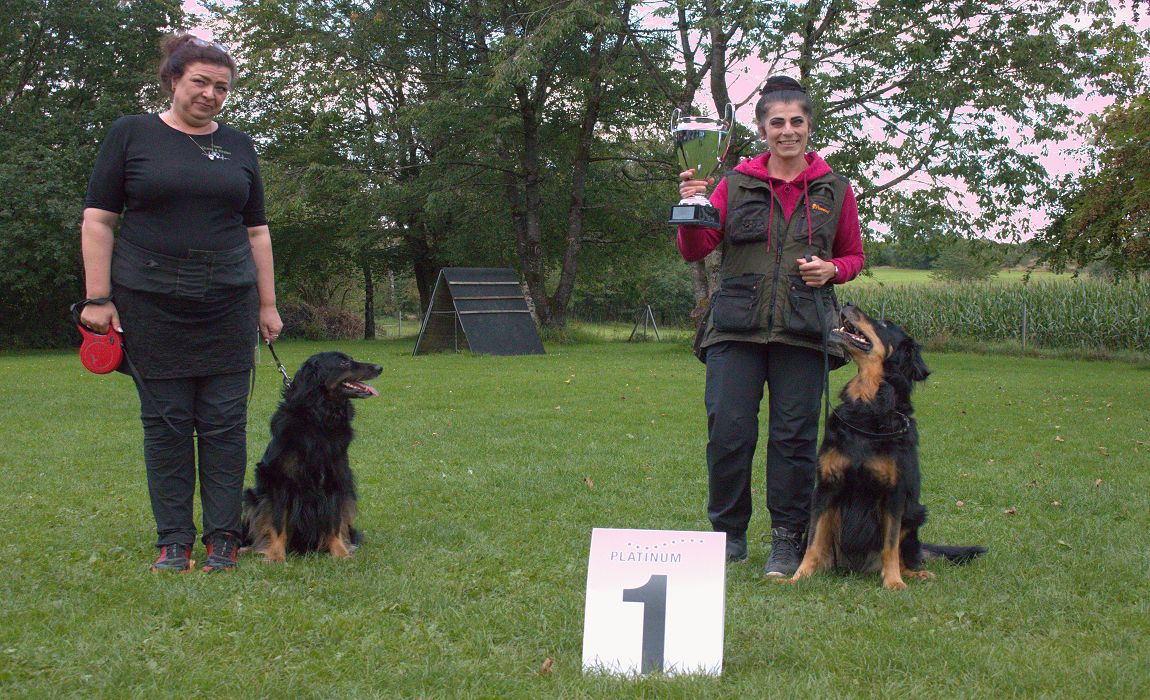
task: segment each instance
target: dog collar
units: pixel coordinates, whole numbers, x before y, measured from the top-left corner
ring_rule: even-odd
[[[903,423],[901,428],[892,432],[880,433],[869,432],[858,427],[850,423],[841,417],[836,408],[831,412],[843,425],[860,434],[870,437],[879,438],[896,437],[908,433],[911,426],[910,418],[901,412],[895,411],[894,414],[901,418]]]

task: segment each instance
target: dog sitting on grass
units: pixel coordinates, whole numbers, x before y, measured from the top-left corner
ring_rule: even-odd
[[[353,526],[357,504],[355,480],[348,459],[348,448],[353,437],[352,424],[354,409],[351,400],[378,396],[378,392],[364,381],[380,376],[381,366],[358,362],[342,352],[323,352],[306,359],[283,392],[283,398],[271,420],[271,440],[255,471],[255,486],[244,492],[243,515],[243,544],[246,550],[261,553],[266,561],[283,562],[287,553],[326,552],[337,558],[348,558],[362,537]]]
[[[843,309],[841,326],[832,332],[832,341],[844,347],[858,367],[858,374],[847,383],[840,395],[842,403],[832,411],[819,454],[807,550],[791,582],[811,576],[818,570],[835,568],[864,573],[880,572],[885,589],[906,589],[904,578],[926,579],[934,575],[921,569],[924,559],[941,557],[962,564],[987,551],[984,547],[931,545],[919,541],[919,529],[926,521],[927,509],[919,502],[921,485],[917,428],[910,398],[914,384],[925,380],[930,373],[921,355],[921,346],[895,323],[874,320],[850,304]]]

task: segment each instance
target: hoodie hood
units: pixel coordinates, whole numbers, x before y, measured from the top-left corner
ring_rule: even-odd
[[[744,160],[735,167],[735,171],[764,181],[782,185],[785,181],[769,174],[767,164],[771,154],[767,152]],[[814,151],[804,154],[808,165],[800,174],[790,181],[795,184],[803,184],[832,172],[831,167]]]

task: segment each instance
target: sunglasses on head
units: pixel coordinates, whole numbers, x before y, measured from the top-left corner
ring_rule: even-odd
[[[229,54],[227,47],[219,43],[205,40],[195,36],[190,37],[190,43],[203,47],[213,48],[219,50],[225,54]]]

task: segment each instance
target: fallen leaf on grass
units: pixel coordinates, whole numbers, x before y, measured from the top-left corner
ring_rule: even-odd
[[[553,671],[553,660],[550,658],[546,658],[542,664],[540,670],[540,674],[551,674]]]
[[[594,484],[592,479],[589,477],[585,476],[583,480],[584,484],[590,489],[594,488]]]
[[[1011,515],[1016,515],[1018,511],[1015,507],[1010,507],[1002,511],[1006,514]]]
[[[1102,482],[1102,479],[1096,479],[1094,483],[1094,485],[1096,488],[1101,486]]]
[[[1061,507],[1062,505],[1061,501],[1056,500],[1052,501],[1051,505],[1055,507]]]
[[[1061,546],[1068,548],[1072,548],[1072,546],[1068,543],[1063,540],[1060,539],[1056,541],[1058,545]]]
[[[568,379],[564,381],[564,383],[569,385],[570,383],[571,385],[572,381],[571,379]]]
[[[961,500],[957,500],[955,503],[956,507],[960,508],[964,507],[965,503],[965,502]]]
[[[1065,440],[1062,436],[1058,435],[1056,435],[1054,439],[1057,442],[1061,442],[1059,443],[1065,442]]]
[[[1107,448],[1103,446],[1099,446],[1098,449],[1103,456],[1108,456],[1108,452]]]

